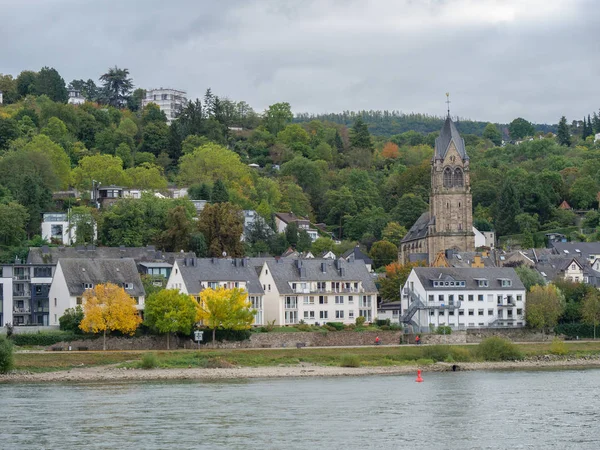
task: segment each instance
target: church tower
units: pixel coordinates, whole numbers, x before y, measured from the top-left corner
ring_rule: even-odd
[[[430,221],[428,225],[428,259],[431,264],[440,252],[450,249],[465,252],[475,251],[472,215],[472,196],[470,188],[470,177],[469,158],[466,152],[464,141],[460,136],[453,121],[448,114],[439,136],[436,140],[431,169],[431,190],[429,208]]]

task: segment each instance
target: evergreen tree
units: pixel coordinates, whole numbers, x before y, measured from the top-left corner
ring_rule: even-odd
[[[594,111],[592,124],[593,128],[593,132],[596,133],[600,133],[600,116],[595,112]]]
[[[285,233],[286,239],[288,243],[292,248],[296,248],[298,241],[299,237],[298,236],[298,226],[297,222],[290,222],[287,226],[285,230]]]
[[[36,95],[47,95],[52,100],[56,102],[66,103],[68,99],[68,94],[64,80],[54,68],[43,67],[35,78],[34,91]]]
[[[211,203],[225,203],[229,201],[229,194],[227,189],[224,183],[219,179],[215,183],[212,190],[211,199]]]
[[[557,138],[559,144],[565,146],[571,146],[571,140],[568,123],[565,116],[562,116],[558,125]]]
[[[585,140],[590,133],[588,130],[588,124],[587,124],[585,116],[584,115],[582,130],[582,139]]]
[[[368,149],[373,151],[374,147],[371,138],[367,125],[359,115],[353,125],[351,132],[350,143],[352,148],[357,149]]]
[[[520,207],[518,197],[511,181],[507,180],[503,186],[498,199],[495,217],[495,227],[498,235],[509,235],[518,232],[518,226],[515,220],[516,216],[520,214]]]
[[[342,153],[344,149],[344,147],[342,139],[339,133],[340,132],[336,130],[336,132],[333,143],[335,148],[337,149],[338,153]]]
[[[502,141],[502,136],[500,132],[494,124],[490,123],[488,123],[485,128],[483,132],[483,137],[490,140],[494,145],[499,146],[501,145]]]

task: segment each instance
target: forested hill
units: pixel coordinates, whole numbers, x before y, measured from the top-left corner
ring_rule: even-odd
[[[445,118],[431,115],[414,113],[407,114],[396,111],[383,111],[364,110],[360,111],[345,111],[341,113],[316,114],[302,113],[296,115],[294,121],[300,123],[313,120],[326,121],[347,126],[351,126],[359,116],[366,122],[371,133],[380,136],[389,136],[410,131],[414,131],[426,134],[439,131],[443,124]],[[459,131],[463,134],[469,134],[482,135],[488,122],[477,121],[453,117]],[[534,124],[535,130],[545,132],[556,132],[556,125],[540,124]],[[508,124],[495,124],[507,135]]]

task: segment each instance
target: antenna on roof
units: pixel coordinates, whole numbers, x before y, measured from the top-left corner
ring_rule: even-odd
[[[446,93],[447,101],[446,99],[447,107],[447,117],[450,118],[450,103],[451,103],[449,99],[449,92]]]

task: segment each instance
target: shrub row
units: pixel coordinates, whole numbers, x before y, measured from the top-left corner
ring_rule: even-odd
[[[16,346],[49,346],[63,341],[67,342],[75,340],[88,339],[94,339],[99,336],[93,335],[82,335],[69,332],[56,331],[54,332],[44,332],[32,333],[14,334],[9,338]]]
[[[592,338],[594,334],[593,326],[580,323],[568,323],[566,324],[560,324],[556,326],[554,330],[557,335],[563,335],[574,338],[576,337],[583,338]],[[597,331],[600,335],[600,326]]]
[[[251,330],[237,330],[221,329],[217,329],[215,335],[215,340],[220,342],[224,341],[243,341],[249,339],[251,335]],[[202,343],[206,344],[213,341],[213,330],[209,329],[202,329],[203,335]],[[193,335],[190,337],[193,338]]]

